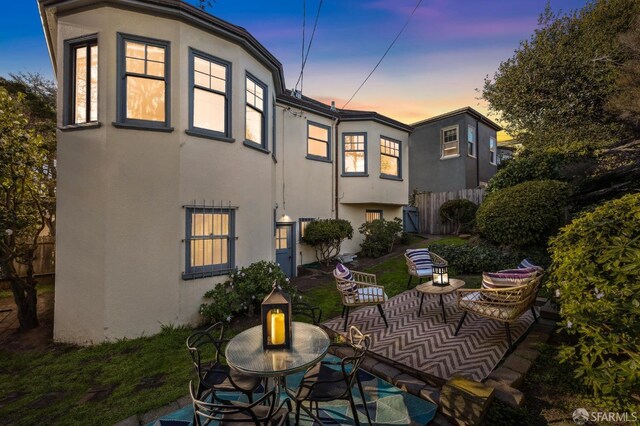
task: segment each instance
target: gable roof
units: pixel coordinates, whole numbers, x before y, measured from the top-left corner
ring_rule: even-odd
[[[467,106],[467,107],[448,112],[443,114],[420,121],[412,124],[413,128],[418,127],[438,121],[447,118],[462,114],[467,114],[475,118],[481,122],[492,128],[497,131],[503,130],[502,127],[482,114],[471,107]]]

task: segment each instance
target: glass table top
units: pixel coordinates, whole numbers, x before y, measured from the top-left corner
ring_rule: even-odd
[[[291,349],[271,350],[262,350],[262,333],[261,326],[255,326],[233,337],[226,347],[225,354],[228,364],[234,368],[245,373],[260,376],[281,376],[305,369],[321,360],[327,352],[330,344],[330,340],[326,332],[319,327],[311,324],[296,322],[292,322],[292,342]]]

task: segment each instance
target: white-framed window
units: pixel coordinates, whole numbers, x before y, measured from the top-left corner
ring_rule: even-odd
[[[381,178],[401,179],[402,175],[401,158],[401,142],[382,136],[380,138],[380,164]]]
[[[441,129],[441,158],[455,157],[459,155],[459,128],[458,124],[453,126],[445,127]]]
[[[190,117],[189,130],[204,136],[219,137],[230,137],[230,131],[230,75],[231,63],[191,48],[189,52],[190,92]]]
[[[496,165],[497,157],[497,145],[496,138],[492,136],[489,139],[490,160],[490,164]]]
[[[309,159],[330,162],[331,160],[331,127],[314,122],[308,121],[307,130],[308,130],[307,137],[307,158]]]
[[[476,142],[477,138],[476,131],[475,127],[471,125],[468,126],[467,139],[467,155],[473,157],[477,156],[476,155]]]

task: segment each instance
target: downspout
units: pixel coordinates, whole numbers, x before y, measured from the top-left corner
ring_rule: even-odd
[[[479,188],[480,186],[480,164],[479,160],[480,154],[480,145],[479,140],[480,142],[479,133],[479,121],[480,120],[476,119],[476,128],[475,135],[476,139],[475,143],[476,165],[476,171],[477,183],[476,187]]]
[[[335,197],[334,201],[335,213],[335,219],[339,219],[339,211],[338,207],[339,199],[339,160],[338,162],[339,154],[339,133],[338,129],[340,120],[339,116],[334,119],[335,123],[334,127],[335,129],[334,135],[335,143],[335,151],[334,149],[335,157],[335,164],[334,168],[335,172]]]

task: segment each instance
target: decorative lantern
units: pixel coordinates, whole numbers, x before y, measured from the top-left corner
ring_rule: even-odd
[[[280,289],[274,280],[272,292],[266,296],[261,305],[262,334],[263,336],[263,349],[290,349],[292,337],[291,336],[292,331],[291,322],[291,302],[289,296]]]
[[[433,272],[433,286],[444,287],[449,285],[448,269],[446,264],[433,264],[432,268]]]

